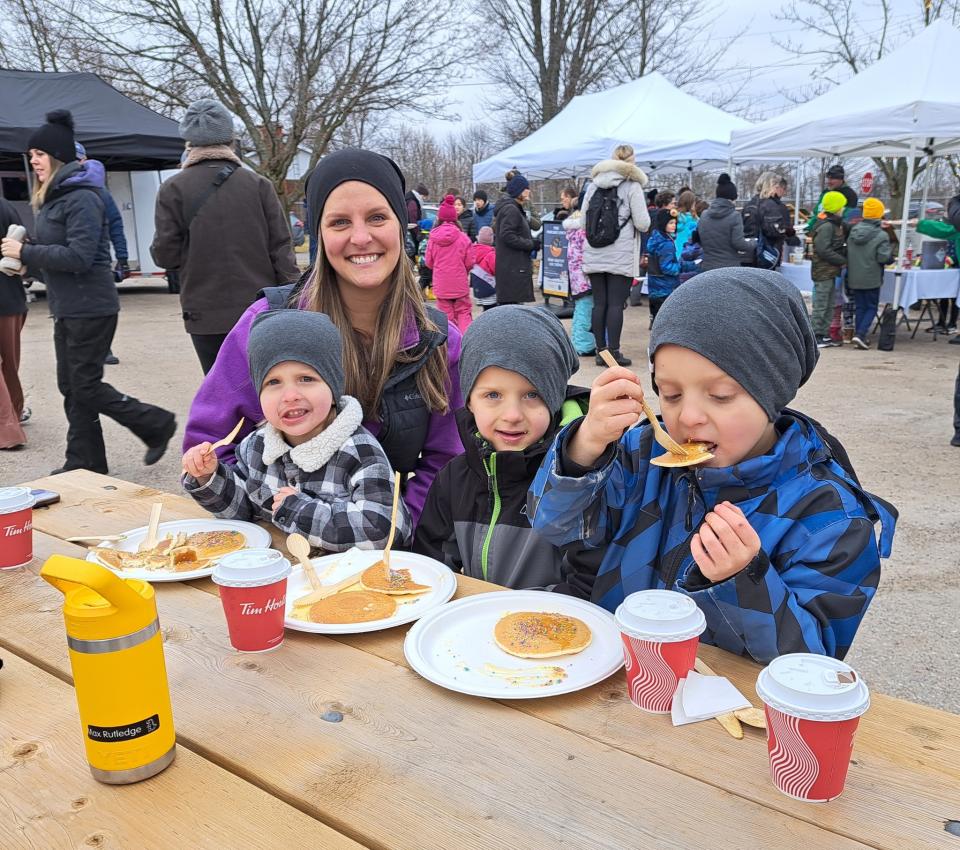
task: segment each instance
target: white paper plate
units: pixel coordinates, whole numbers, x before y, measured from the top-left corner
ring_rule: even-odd
[[[203,531],[239,531],[246,537],[246,548],[270,548],[273,541],[268,530],[250,522],[231,520],[223,520],[212,517],[208,519],[201,519],[160,522],[158,529],[158,540],[169,534],[183,533],[188,534]],[[151,583],[156,582],[184,581],[210,576],[215,568],[215,562],[202,569],[178,572],[173,571],[134,569],[112,570],[125,578],[140,579]],[[148,525],[124,532],[126,539],[115,542],[106,542],[99,544],[103,548],[112,548],[130,552],[135,552],[146,537],[148,530]],[[85,559],[114,569],[102,561],[91,550]]]
[[[413,580],[421,584],[430,584],[435,589],[415,597],[409,602],[400,603],[392,617],[361,623],[335,624],[314,623],[292,618],[291,613],[294,600],[313,590],[301,566],[295,565],[288,583],[285,626],[293,630],[322,634],[351,634],[377,631],[412,622],[451,599],[457,588],[456,576],[446,565],[422,555],[405,552],[392,552],[390,558],[391,567],[409,569]],[[346,562],[343,553],[311,559],[319,575],[336,563],[328,574],[322,578],[323,584],[333,584],[364,568],[363,564],[357,567],[356,554]],[[361,553],[370,565],[382,559],[382,550],[374,550]]]
[[[423,677],[445,688],[470,695],[502,699],[525,699],[546,697],[573,692],[603,681],[622,667],[624,662],[621,638],[613,617],[609,612],[591,603],[561,594],[542,591],[508,591],[476,595],[447,604],[421,619],[410,631],[405,639],[404,650],[409,664]],[[593,637],[591,644],[580,653],[539,660],[515,657],[501,650],[493,640],[494,626],[506,614],[523,611],[559,613],[580,618],[590,627]],[[520,670],[549,666],[564,667],[567,677],[552,685],[510,684],[483,671],[487,663],[504,668]]]

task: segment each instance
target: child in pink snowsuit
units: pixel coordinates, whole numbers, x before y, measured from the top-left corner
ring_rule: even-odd
[[[459,228],[453,195],[446,195],[439,209],[437,219],[439,224],[432,229],[424,261],[433,272],[433,290],[437,305],[463,333],[472,322],[472,307],[469,291],[468,279],[470,268],[467,256],[471,243],[469,237]]]

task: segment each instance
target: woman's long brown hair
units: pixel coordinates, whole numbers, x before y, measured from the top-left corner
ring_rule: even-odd
[[[59,170],[63,167],[64,163],[49,154],[48,155],[50,161],[51,171],[46,181],[42,182],[35,180],[35,187],[31,197],[31,206],[34,212],[39,211],[45,201],[47,192]]]
[[[388,282],[389,291],[380,308],[377,318],[377,325],[372,338],[353,327],[342,298],[335,272],[325,256],[318,228],[318,249],[316,263],[303,291],[303,302],[308,309],[326,314],[341,331],[345,392],[360,401],[365,419],[376,420],[384,387],[396,364],[412,362],[420,356],[419,347],[406,351],[400,351],[401,340],[410,322],[415,321],[419,331],[439,331],[427,314],[420,289],[410,264],[402,250]],[[450,410],[449,396],[448,347],[446,341],[432,352],[416,375],[417,385],[426,406],[431,412],[446,413]]]

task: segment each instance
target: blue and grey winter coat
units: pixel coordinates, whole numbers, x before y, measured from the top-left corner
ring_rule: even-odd
[[[565,455],[566,444],[578,422],[558,434],[531,489],[529,511],[533,527],[558,546],[578,539],[590,546],[607,548],[592,588],[591,600],[611,611],[631,592],[665,587],[691,596],[705,613],[707,624],[702,641],[764,663],[784,653],[809,652],[844,658],[881,577],[880,558],[890,554],[897,513],[893,507],[863,490],[852,473],[838,463],[842,447],[835,454],[810,418],[786,410],[775,424],[779,437],[771,452],[728,468],[666,469],[651,465],[648,459],[665,451],[653,441],[650,426],[629,430],[589,471],[575,466]],[[716,584],[706,580],[690,554],[690,540],[709,510],[725,499],[739,506],[761,539],[761,554],[740,573]],[[881,522],[879,545],[873,526]]]

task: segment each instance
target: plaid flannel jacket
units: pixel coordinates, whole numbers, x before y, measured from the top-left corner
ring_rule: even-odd
[[[312,546],[334,553],[354,548],[383,549],[389,535],[394,474],[379,442],[360,424],[362,413],[358,402],[347,396],[341,398],[340,413],[327,429],[308,442],[292,448],[269,423],[247,436],[236,450],[237,465],[220,464],[208,483],[201,485],[189,475],[184,477],[184,488],[200,505],[221,518],[247,520],[266,519],[286,533],[298,532],[306,536]],[[409,512],[401,498],[398,511],[396,545],[405,546],[411,541],[413,528]],[[275,513],[271,511],[275,493],[287,485],[299,492],[286,498]]]
[[[782,654],[804,651],[843,658],[878,587],[881,557],[889,557],[897,514],[894,508],[866,491],[842,468],[809,419],[791,410],[776,422],[779,438],[771,452],[727,468],[665,469],[649,464],[649,459],[665,451],[652,440],[652,429],[646,425],[628,430],[592,470],[574,469],[565,455],[565,443],[576,423],[558,434],[530,490],[529,510],[532,527],[557,546],[583,539],[588,547],[606,549],[591,592],[593,601],[611,611],[631,592],[664,587],[691,596],[706,615],[707,627],[700,640],[765,663]],[[716,503],[727,500],[738,505],[761,539],[761,553],[743,571],[715,584],[705,578],[690,553],[690,538]],[[882,526],[878,542],[874,524]]]

